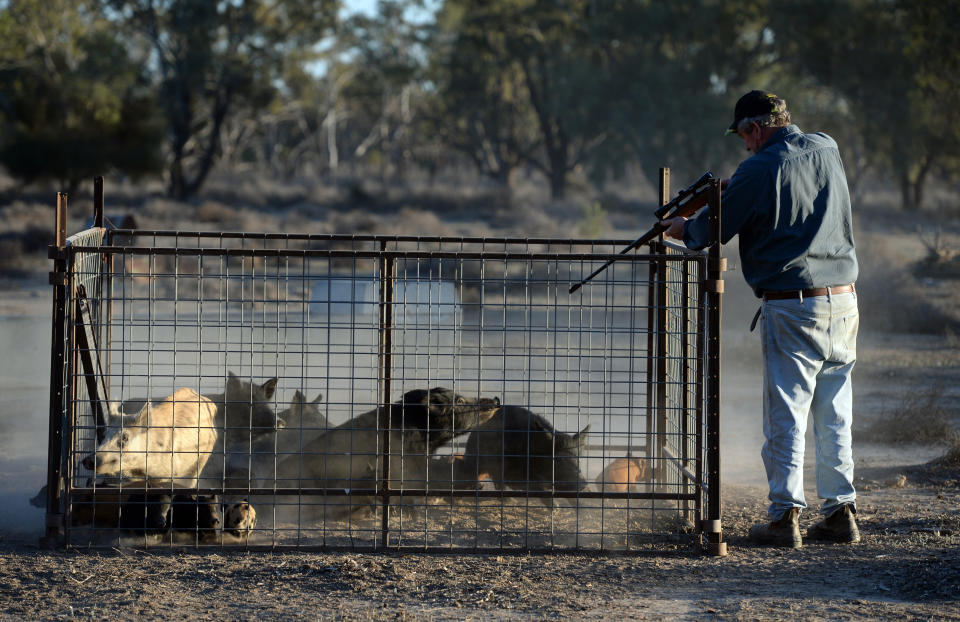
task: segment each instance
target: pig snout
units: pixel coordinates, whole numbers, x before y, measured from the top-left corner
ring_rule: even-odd
[[[275,429],[278,430],[284,429],[286,427],[286,423],[284,419],[277,417],[275,423]]]
[[[95,454],[91,453],[84,457],[81,461],[82,466],[87,469],[91,471],[95,471],[96,462],[95,459]]]

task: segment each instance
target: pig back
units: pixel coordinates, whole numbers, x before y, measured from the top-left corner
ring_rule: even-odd
[[[212,401],[189,388],[181,388],[172,395],[146,409],[143,432],[150,431],[151,438],[147,445],[147,455],[173,455],[158,461],[157,469],[163,470],[162,462],[170,465],[166,476],[173,480],[196,477],[209,459],[217,439],[215,423],[216,406]],[[158,479],[161,473],[148,472],[148,478]]]
[[[557,432],[545,418],[519,406],[503,406],[487,421],[471,432],[464,454],[463,464],[457,467],[462,476],[488,474],[496,486],[518,489],[580,489],[584,483],[580,474],[578,460],[579,444],[574,436]]]

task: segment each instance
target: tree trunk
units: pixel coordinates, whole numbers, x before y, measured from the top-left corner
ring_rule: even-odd
[[[172,197],[182,201],[187,200],[198,192],[212,168],[219,150],[220,136],[224,122],[229,110],[232,94],[230,88],[217,95],[213,108],[210,121],[211,127],[207,142],[199,159],[191,168],[189,172],[185,170],[184,161],[184,146],[189,138],[189,124],[184,122],[185,132],[174,129],[174,154],[170,169],[170,181],[169,192]]]
[[[193,117],[190,97],[186,87],[182,84],[176,84],[177,89],[176,98],[174,103],[175,109],[168,112],[168,117],[171,121],[172,145],[171,143],[172,158],[169,168],[169,179],[168,192],[169,196],[182,200],[185,196],[184,161],[186,144],[189,140]]]
[[[550,180],[551,198],[556,200],[563,199],[565,195],[566,177],[566,169],[565,165],[557,165],[556,163],[551,166],[550,175]]]
[[[551,114],[546,103],[549,91],[548,84],[548,77],[545,71],[540,74],[536,74],[534,64],[528,61],[522,64],[527,88],[531,102],[537,117],[543,139],[543,145],[547,159],[547,174],[550,182],[551,194],[552,199],[563,199],[565,192],[569,142],[561,120]],[[539,66],[544,67],[545,63],[540,61]]]
[[[909,170],[902,171],[900,178],[901,194],[904,209],[908,211],[918,211],[923,205],[926,178],[932,167],[934,157],[927,157],[914,176],[911,176]]]

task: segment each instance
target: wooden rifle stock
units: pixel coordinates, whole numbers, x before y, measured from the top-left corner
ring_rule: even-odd
[[[654,214],[659,221],[651,229],[620,251],[618,255],[623,255],[649,242],[663,233],[668,228],[659,223],[663,220],[675,217],[690,217],[707,204],[709,197],[709,190],[715,178],[709,170],[691,185],[679,191],[676,197],[656,210]],[[569,288],[569,293],[572,294],[612,264],[618,258],[614,257],[582,280]]]

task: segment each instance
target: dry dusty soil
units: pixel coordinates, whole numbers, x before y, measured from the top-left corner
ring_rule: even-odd
[[[749,526],[762,511],[763,489],[727,485],[724,518],[731,550],[723,559],[692,552],[635,556],[562,554],[554,555],[466,555],[215,552],[142,552],[130,549],[101,552],[39,550],[35,542],[7,538],[0,545],[0,617],[7,619],[290,619],[517,619],[761,619],[960,619],[960,515],[958,508],[957,469],[898,469],[909,479],[873,489],[861,495],[859,517],[864,540],[856,545],[806,545],[797,551],[756,547],[743,538]],[[887,476],[881,469],[867,475]]]

